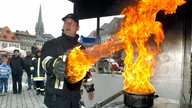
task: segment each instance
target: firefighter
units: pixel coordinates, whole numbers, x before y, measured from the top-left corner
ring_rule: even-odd
[[[86,75],[86,77],[78,82],[74,83],[70,83],[68,79],[65,76],[65,69],[64,67],[65,63],[65,59],[67,55],[66,53],[67,51],[72,49],[76,46],[81,45],[78,41],[79,35],[75,33],[79,30],[79,22],[78,17],[74,14],[69,14],[62,18],[64,25],[62,31],[62,36],[46,42],[43,46],[42,51],[42,57],[41,55],[42,61],[42,65],[44,69],[46,72],[47,77],[46,84],[45,96],[44,101],[45,105],[49,108],[83,108],[80,101],[81,97],[80,89],[82,84],[83,84],[85,88],[88,93],[88,97],[91,101],[92,100],[94,96],[94,85],[92,80],[91,75]]]
[[[37,50],[35,55],[36,56],[32,58],[32,64],[30,68],[32,72],[33,76],[33,80],[35,83],[36,91],[36,95],[42,94],[40,95],[44,96],[45,86],[44,88],[45,73],[42,67],[41,58],[40,59],[41,53],[41,51],[39,50]]]

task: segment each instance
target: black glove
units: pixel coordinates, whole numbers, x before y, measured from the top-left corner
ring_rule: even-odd
[[[92,85],[84,85],[85,88],[87,92],[90,92],[95,91],[94,84],[90,84]]]
[[[84,79],[83,85],[88,93],[89,92],[95,91],[94,84],[92,78],[91,72],[87,72],[86,76],[85,77],[85,81]]]
[[[62,81],[64,80],[65,74],[65,64],[61,58],[56,58],[58,59],[54,60],[53,67],[53,73],[56,77],[57,78]]]

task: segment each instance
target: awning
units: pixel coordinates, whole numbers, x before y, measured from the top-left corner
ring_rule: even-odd
[[[14,54],[13,53],[13,51],[16,49],[18,49],[21,55],[21,57],[25,57],[26,55],[26,51],[16,47],[11,46],[13,47],[8,47],[0,49],[0,52],[5,52]]]

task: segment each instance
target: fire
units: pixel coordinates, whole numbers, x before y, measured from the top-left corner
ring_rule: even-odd
[[[66,75],[69,80],[71,83],[75,83],[83,79],[88,71],[89,71],[91,64],[95,64],[99,59],[108,55],[110,55],[116,51],[121,49],[125,47],[124,44],[121,43],[121,41],[117,41],[117,39],[114,43],[114,41],[110,41],[105,43],[101,45],[95,45],[94,47],[90,48],[84,50],[80,49],[81,46],[76,47],[70,51],[70,52],[67,57],[67,61],[66,71],[67,71]],[[108,50],[109,49],[111,50]]]
[[[119,38],[121,38],[123,43],[126,44],[125,53],[126,51],[126,57],[124,61],[124,62],[126,66],[123,73],[124,79],[124,91],[126,91],[132,93],[141,94],[145,94],[154,93],[155,91],[154,87],[150,84],[150,77],[154,75],[155,70],[154,67],[156,63],[155,61],[155,57],[160,50],[160,44],[163,42],[164,38],[164,33],[162,25],[160,22],[156,21],[156,15],[160,10],[164,10],[165,15],[166,14],[171,14],[176,12],[177,5],[178,6],[183,4],[186,2],[183,0],[140,0],[137,6],[129,6],[123,10],[121,14],[125,15],[125,19],[121,28],[119,32],[118,33]]]
[[[86,74],[86,73],[89,69],[91,64],[92,64],[88,59],[87,61],[86,54],[83,49],[82,51],[80,48],[82,46],[78,46],[77,48],[76,46],[73,50],[72,49],[68,55],[67,60],[67,65],[66,69],[67,71],[66,75],[69,79],[71,83],[74,83],[79,81],[79,80],[83,79],[83,78]]]
[[[160,22],[156,21],[156,15],[160,10],[164,10],[165,14],[171,14],[176,12],[177,6],[184,4],[186,0],[140,0],[137,6],[129,6],[123,10],[121,14],[126,15],[120,30],[116,35],[112,36],[111,41],[109,41],[100,45],[96,45],[90,48],[83,50],[80,49],[80,46],[75,48],[71,50],[67,58],[67,64],[66,68],[67,72],[67,76],[71,83],[75,83],[83,79],[89,69],[91,64],[95,64],[100,58],[110,55],[116,51],[123,49],[125,49],[126,57],[124,61],[125,67],[124,71],[122,74],[124,77],[124,91],[132,93],[141,94],[145,94],[154,93],[155,91],[154,87],[150,83],[150,77],[154,75],[155,70],[154,67],[156,63],[155,61],[155,57],[160,50],[160,45],[164,39],[164,33],[162,25]]]

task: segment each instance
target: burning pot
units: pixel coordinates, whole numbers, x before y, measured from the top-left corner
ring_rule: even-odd
[[[154,93],[150,94],[137,94],[129,93],[124,91],[124,104],[129,107],[134,108],[149,108],[153,106],[153,100],[158,97],[159,97],[158,95],[154,95]]]

